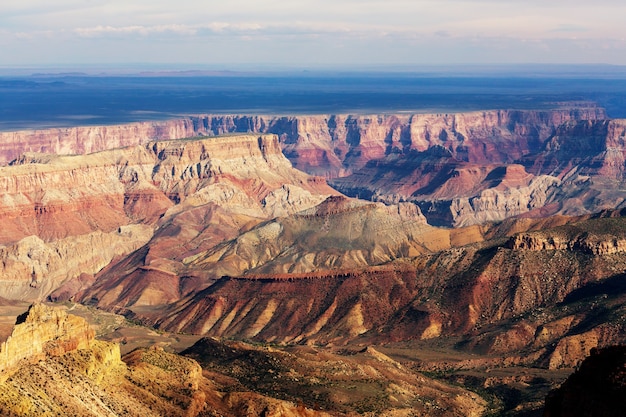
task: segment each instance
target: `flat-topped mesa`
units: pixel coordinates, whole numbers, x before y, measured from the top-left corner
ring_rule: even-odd
[[[47,356],[57,356],[73,350],[89,348],[95,336],[95,332],[83,318],[69,314],[59,308],[55,308],[42,304],[33,304],[27,312],[17,318],[12,334],[0,346],[0,373],[9,370],[23,360],[35,361]]]
[[[156,141],[149,142],[145,147],[155,156],[155,164],[158,168],[152,175],[151,181],[156,184],[163,180],[199,180],[217,176],[229,176],[253,179],[252,174],[263,174],[264,180],[282,174],[287,170],[292,170],[291,163],[282,155],[277,135],[258,135],[246,134],[207,138],[195,138],[180,140]],[[167,187],[160,186],[163,191],[170,191]]]
[[[0,164],[7,163],[25,152],[37,152],[57,154],[85,154],[97,152],[108,149],[135,146],[151,140],[171,139],[195,136],[194,126],[192,121],[188,119],[174,119],[160,122],[143,122],[106,126],[84,126],[65,128],[56,128],[37,130],[28,130],[0,133]]]

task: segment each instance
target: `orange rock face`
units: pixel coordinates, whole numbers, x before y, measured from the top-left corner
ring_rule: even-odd
[[[22,360],[26,359],[32,361],[50,355],[58,356],[77,349],[85,349],[89,348],[95,334],[86,321],[80,317],[69,315],[63,310],[46,306],[42,304],[35,304],[23,315],[19,317],[11,335],[0,347],[0,372],[5,372],[10,370]]]

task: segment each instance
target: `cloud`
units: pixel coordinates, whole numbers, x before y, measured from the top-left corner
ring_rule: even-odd
[[[535,62],[553,58],[545,51],[562,40],[569,46],[559,53],[559,58],[568,61],[579,61],[583,52],[605,62],[626,62],[622,56],[625,33],[622,22],[626,7],[623,1],[597,0],[592,4],[581,0],[400,0],[240,0],[219,1],[209,0],[94,0],[11,0],[0,2],[1,43],[18,56],[34,56],[52,55],[55,50],[67,55],[74,54],[78,60],[104,46],[99,56],[106,61],[109,57],[126,57],[122,50],[138,51],[131,56],[139,60],[143,49],[164,50],[162,56],[173,57],[182,44],[201,47],[210,39],[212,49],[245,50],[250,60],[257,56],[288,61],[295,51],[303,50],[303,58],[315,59],[315,54],[324,55],[326,50],[343,51],[343,55],[328,56],[323,59],[348,59],[348,51],[354,51],[353,60],[365,55],[370,59],[419,60],[414,54],[422,54],[421,59],[451,59],[458,57],[459,62],[477,59],[494,62],[501,59]],[[589,53],[588,45],[596,45],[604,51],[604,59]],[[13,55],[7,53],[2,56],[3,61],[10,61]],[[221,55],[228,59],[235,54],[226,52]],[[166,46],[173,49],[165,53]]]
[[[183,25],[171,24],[169,25],[145,26],[138,25],[117,27],[109,26],[101,26],[77,28],[72,31],[80,37],[90,38],[97,37],[116,36],[138,35],[146,37],[155,34],[161,34],[166,33],[191,36],[197,33],[196,29]]]

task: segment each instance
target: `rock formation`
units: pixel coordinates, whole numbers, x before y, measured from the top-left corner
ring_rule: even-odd
[[[295,167],[313,175],[331,178],[348,177],[334,182],[334,186],[347,195],[389,202],[411,200],[419,202],[432,225],[460,226],[499,220],[518,215],[543,216],[560,212],[575,215],[609,208],[617,197],[611,193],[596,200],[593,195],[616,186],[587,184],[583,204],[558,206],[566,198],[573,198],[590,171],[606,179],[622,175],[624,160],[619,143],[623,128],[618,121],[607,121],[603,109],[589,105],[542,111],[491,111],[450,114],[379,115],[259,116],[231,115],[201,115],[159,122],[145,122],[111,127],[88,127],[0,133],[0,160],[7,162],[27,151],[66,153],[88,153],[116,146],[143,144],[150,140],[164,140],[195,136],[210,136],[236,132],[274,133],[279,137],[282,149]],[[492,186],[500,172],[515,161],[521,161],[528,170],[524,184],[512,185],[502,182],[498,190]],[[446,160],[432,161],[431,149],[439,149],[435,153],[447,152]],[[563,170],[577,173],[565,178]],[[583,150],[596,153],[592,156],[583,156]],[[585,146],[579,146],[576,138],[582,139]],[[593,142],[583,140],[590,135],[594,137]]]
[[[536,366],[551,370],[576,366],[593,348],[624,342],[624,274],[626,270],[626,225],[623,214],[624,122],[600,120],[605,114],[596,107],[549,111],[494,111],[449,115],[325,116],[288,117],[198,116],[178,120],[113,127],[2,134],[0,144],[33,143],[32,151],[11,156],[13,163],[0,167],[0,275],[0,293],[14,299],[81,300],[164,330],[265,342],[336,346],[392,342],[453,344],[456,350],[481,356],[452,363],[429,363],[420,370],[443,371],[517,365]],[[236,392],[226,396],[202,376],[197,364],[148,349],[131,354],[122,363],[111,347],[91,341],[89,354],[66,350],[76,343],[58,337],[58,356],[47,355],[40,366],[46,376],[75,361],[88,379],[103,382],[89,393],[89,404],[102,412],[121,413],[130,402],[127,392],[151,393],[150,406],[142,402],[136,415],[179,415],[182,410],[162,398],[176,399],[191,416],[211,401],[220,412],[308,415],[297,404],[278,400],[267,393]],[[409,403],[426,413],[441,408],[425,406],[414,391],[415,374],[401,387],[385,386],[388,403]],[[46,400],[20,402],[24,409],[57,412],[51,390]],[[370,364],[392,360],[376,350],[367,350],[370,367],[350,372],[393,372]],[[15,399],[20,386],[40,384],[23,370],[6,390]],[[484,405],[460,392],[456,409],[477,413]],[[336,188],[372,202],[346,197],[330,188],[323,177],[335,177]],[[271,133],[208,137],[240,130]],[[125,386],[121,396],[107,396],[116,384]],[[111,144],[132,146],[92,152]],[[83,155],[50,155],[50,149]],[[318,177],[296,170],[285,154],[299,167]],[[370,412],[389,410],[362,404]],[[111,372],[102,369],[102,357],[110,364]],[[38,357],[30,351],[13,357]],[[170,139],[176,135],[205,137]],[[1,353],[20,351],[9,347]]]
[[[26,152],[41,152],[57,154],[79,154],[95,152],[113,148],[138,145],[153,140],[177,139],[202,135],[220,135],[237,132],[273,133],[279,136],[284,152],[297,168],[314,175],[333,177],[346,175],[363,166],[367,161],[380,158],[390,153],[412,150],[423,151],[432,146],[442,146],[448,149],[460,160],[475,163],[511,162],[539,148],[558,126],[568,121],[607,119],[604,110],[591,104],[587,107],[578,107],[541,111],[508,111],[504,110],[453,114],[378,115],[256,116],[238,115],[201,115],[158,122],[144,122],[115,126],[99,126],[0,133],[0,162],[7,163]]]
[[[153,245],[149,258],[162,258],[161,250],[172,250],[172,241],[182,232],[185,245],[190,233],[197,237],[195,245],[212,244],[212,237],[234,237],[242,227],[252,225],[262,220],[298,211],[315,205],[334,192],[321,180],[295,170],[281,152],[276,136],[243,136],[191,140],[150,142],[145,145],[106,151],[80,156],[59,156],[39,154],[25,154],[10,166],[0,167],[0,186],[3,202],[0,218],[4,227],[0,230],[0,248],[3,294],[9,297],[33,300],[46,296],[68,280],[75,280],[83,274],[95,274],[114,258],[134,251],[150,240],[155,227],[167,225],[159,231],[170,238],[163,246]],[[208,220],[213,214],[217,217],[213,223]]]
[[[530,364],[551,369],[574,366],[594,347],[624,342],[624,329],[620,318],[624,313],[623,273],[626,269],[626,254],[618,245],[626,236],[624,218],[569,219],[569,224],[539,232],[524,232],[511,237],[418,254],[371,267],[297,273],[293,271],[267,273],[253,272],[236,277],[225,276],[186,295],[178,293],[180,300],[157,308],[130,296],[138,284],[140,275],[129,275],[124,281],[101,279],[83,299],[113,310],[124,304],[129,316],[165,330],[273,342],[341,345],[347,343],[392,341],[454,337],[464,338],[463,349],[501,357],[508,363]],[[179,279],[177,288],[192,285],[194,278],[192,274]],[[265,253],[261,235],[260,230],[255,233],[258,253]],[[476,236],[499,234],[497,230],[484,230]],[[214,264],[208,263],[199,270],[210,269]],[[295,244],[285,239],[288,248]],[[448,242],[457,239],[448,234]],[[526,228],[537,227],[527,222]]]
[[[35,304],[30,307],[28,311],[18,318],[15,326],[11,335],[0,347],[0,374],[5,374],[15,369],[19,362],[24,360],[35,361],[48,356],[59,356],[78,349],[89,349],[94,338],[94,332],[86,321],[79,317],[67,314],[64,310],[47,306],[43,304]]]
[[[430,224],[456,227],[506,219],[514,216],[543,217],[559,213],[577,215],[625,207],[626,203],[621,189],[624,180],[625,160],[624,136],[626,131],[624,121],[616,120],[577,120],[561,124],[540,145],[519,151],[509,151],[516,154],[516,165],[500,157],[474,162],[440,145],[417,152],[390,154],[381,159],[370,161],[351,175],[331,180],[331,185],[347,195],[388,202],[399,201],[413,201],[420,205]],[[499,141],[495,135],[492,140]]]
[[[348,416],[357,413],[375,413],[382,416],[393,416],[417,411],[436,416],[480,416],[486,408],[486,402],[476,394],[426,377],[372,348],[348,354],[306,348],[287,351],[235,342],[225,342],[206,338],[199,341],[180,355],[166,351],[158,346],[134,349],[121,358],[119,345],[94,339],[94,333],[84,319],[67,313],[64,309],[38,304],[19,317],[12,335],[2,346],[0,372],[0,415],[110,416],[115,415],[142,416],[210,416],[247,417],[274,416],[313,417]],[[364,388],[355,390],[355,383]]]

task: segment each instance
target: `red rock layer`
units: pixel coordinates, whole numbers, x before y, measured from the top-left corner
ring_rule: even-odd
[[[306,273],[253,274],[241,277],[222,277],[202,291],[193,292],[168,306],[126,303],[134,289],[126,285],[117,296],[111,293],[86,300],[114,310],[123,301],[129,308],[123,310],[132,316],[167,330],[262,341],[341,344],[356,340],[374,342],[437,338],[442,336],[463,337],[465,349],[503,357],[510,363],[530,363],[551,368],[574,366],[593,347],[625,342],[623,322],[625,293],[622,274],[615,272],[626,269],[626,224],[623,217],[587,220],[547,231],[519,234],[510,239],[465,246],[393,262],[376,268]],[[176,291],[193,281],[193,276],[179,276],[168,285],[175,297],[184,295]]]

